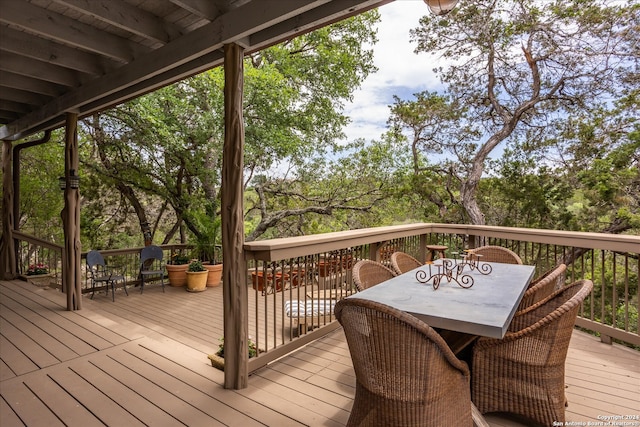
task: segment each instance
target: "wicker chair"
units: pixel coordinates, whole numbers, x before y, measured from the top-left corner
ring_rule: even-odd
[[[564,373],[566,357],[579,306],[593,288],[593,283],[589,280],[581,280],[556,291],[546,298],[522,311],[515,316],[504,339],[479,338],[473,348],[472,371],[472,398],[481,413],[496,412],[506,412],[519,415],[546,426],[565,421],[565,392]]]
[[[408,314],[381,303],[349,297],[336,303],[335,315],[343,327],[350,352],[356,377],[356,387],[355,398],[347,426],[472,426],[471,404],[469,384],[470,376],[467,364],[457,359],[440,336],[427,324]]]
[[[521,258],[514,252],[507,248],[496,246],[486,245],[488,246],[482,246],[471,250],[468,252],[480,255],[482,254],[481,261],[492,262],[497,262],[511,264],[523,264]]]
[[[362,291],[366,289],[396,276],[396,274],[390,269],[375,261],[369,260],[359,260],[354,266],[352,271],[353,281],[358,291]]]
[[[413,257],[403,252],[394,252],[391,256],[391,264],[392,268],[397,275],[399,275],[412,270],[418,267],[423,266],[423,264]]]
[[[518,308],[518,312],[534,304],[548,296],[557,288],[558,283],[562,278],[566,269],[566,264],[559,264],[558,266],[546,272],[541,276],[532,281],[522,299]]]

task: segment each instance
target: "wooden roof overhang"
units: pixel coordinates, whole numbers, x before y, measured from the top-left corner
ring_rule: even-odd
[[[0,140],[18,140],[38,132],[63,126],[65,112],[74,112],[81,118],[222,64],[224,60],[223,46],[232,43],[240,45],[247,54],[384,4],[393,0],[0,0]]]
[[[67,310],[81,309],[80,268],[79,189],[70,185],[71,177],[78,168],[77,120],[219,65],[225,65],[225,134],[222,174],[222,242],[225,255],[223,274],[226,355],[225,388],[243,388],[247,386],[247,297],[243,253],[244,236],[242,218],[242,163],[244,140],[242,113],[242,60],[244,56],[285,40],[393,1],[389,0],[0,0],[0,137],[2,144],[3,191],[2,220],[3,237],[0,241],[0,277],[15,274],[15,256],[12,237],[14,200],[13,191],[12,152],[29,145],[35,145],[47,140],[52,129],[65,126],[65,206],[62,215],[65,243],[62,260],[62,284],[67,296]],[[42,131],[46,133],[42,139],[24,144],[14,143]]]

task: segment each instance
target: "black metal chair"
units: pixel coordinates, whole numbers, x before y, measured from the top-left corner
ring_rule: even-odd
[[[164,283],[164,275],[163,252],[161,248],[155,245],[151,245],[143,248],[141,252],[140,261],[140,271],[139,273],[141,281],[141,293],[143,292],[145,281],[160,278],[163,292],[165,292]]]
[[[110,285],[112,292],[112,301],[115,301],[115,287],[117,283],[121,282],[126,295],[128,296],[128,292],[126,288],[126,266],[117,269],[114,267],[108,267],[101,253],[95,249],[87,253],[86,259],[88,270],[90,276],[92,291],[91,300],[94,297],[96,285],[100,286],[102,285],[106,286],[106,291],[108,295],[109,287]]]

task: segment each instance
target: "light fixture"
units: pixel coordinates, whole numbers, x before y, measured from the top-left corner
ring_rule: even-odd
[[[454,8],[458,2],[458,0],[423,0],[428,6],[434,15],[441,16],[451,12]]]
[[[76,175],[75,174],[75,169],[71,169],[70,171],[69,180],[69,188],[74,189],[78,189],[79,187],[80,177]],[[62,191],[66,189],[66,179],[64,176],[58,178],[59,183],[59,187]]]

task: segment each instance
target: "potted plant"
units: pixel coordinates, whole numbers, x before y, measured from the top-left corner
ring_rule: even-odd
[[[166,265],[169,281],[171,286],[179,287],[186,285],[186,273],[188,266],[189,261],[189,257],[181,253],[177,253],[173,255],[170,263]]]
[[[218,243],[218,239],[220,231],[220,219],[216,218],[211,225],[206,231],[198,237],[196,245],[197,257],[203,261],[203,265],[208,271],[207,287],[215,287],[221,285],[222,273],[221,248]]]
[[[218,351],[214,354],[207,355],[211,362],[212,366],[224,371],[224,338],[220,338],[220,342]],[[248,343],[248,357],[251,358],[258,356],[258,350],[256,345],[249,336]]]
[[[37,286],[48,286],[51,281],[52,274],[49,273],[49,266],[43,263],[38,263],[29,265],[26,274],[28,282]]]
[[[206,284],[207,280],[208,272],[204,267],[200,260],[195,260],[190,263],[186,272],[186,280],[187,290],[191,292],[200,292],[206,290]]]

